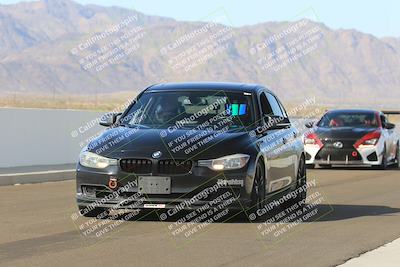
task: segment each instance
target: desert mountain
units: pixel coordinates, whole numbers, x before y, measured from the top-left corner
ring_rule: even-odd
[[[167,81],[190,81],[207,80],[261,83],[271,88],[286,101],[297,101],[315,95],[320,102],[350,104],[367,103],[377,105],[381,104],[399,107],[400,91],[400,38],[380,38],[354,30],[332,30],[321,23],[308,20],[301,20],[290,22],[270,22],[244,27],[230,27],[231,23],[224,13],[210,15],[206,22],[185,22],[161,17],[149,16],[133,10],[114,7],[104,7],[93,5],[81,5],[69,0],[43,0],[10,5],[0,5],[0,93],[23,92],[70,94],[89,94],[139,90],[151,84]]]

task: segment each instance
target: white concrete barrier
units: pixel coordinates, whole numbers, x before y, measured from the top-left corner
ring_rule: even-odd
[[[11,167],[46,165],[55,165],[76,163],[80,151],[88,139],[103,131],[105,128],[99,125],[98,121],[105,112],[82,111],[74,110],[40,109],[8,108],[0,108],[0,168]],[[297,127],[303,127],[303,121],[293,117],[292,122],[298,121]]]
[[[0,108],[0,168],[9,167],[62,164],[73,163],[77,161],[78,155],[83,145],[87,139],[104,129],[96,121],[104,112],[81,111],[73,110],[37,109]]]

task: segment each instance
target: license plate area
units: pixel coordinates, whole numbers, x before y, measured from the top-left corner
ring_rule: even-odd
[[[171,194],[171,179],[170,177],[150,176],[139,176],[138,179],[138,192],[144,194]]]

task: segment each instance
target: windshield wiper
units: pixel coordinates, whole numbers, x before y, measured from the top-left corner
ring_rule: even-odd
[[[131,128],[140,127],[148,129],[152,127],[140,124],[128,124],[128,127]]]
[[[152,127],[150,127],[145,125],[139,124],[120,124],[117,126],[132,128],[137,128],[141,127],[139,128],[144,128],[148,129]]]

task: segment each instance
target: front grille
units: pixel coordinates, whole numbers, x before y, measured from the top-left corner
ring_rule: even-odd
[[[331,139],[323,139],[322,142],[323,143],[325,148],[328,148],[335,149],[334,143],[338,142],[342,143],[343,147],[341,148],[346,149],[353,149],[354,147],[353,145],[355,144],[357,140],[351,139],[343,139],[339,140]]]
[[[120,162],[120,166],[122,170],[122,171],[131,173],[142,174],[147,174],[152,172],[152,162],[151,160],[143,159],[121,159]]]
[[[167,160],[160,160],[158,163],[158,173],[161,174],[185,174],[189,172],[192,168],[192,161],[188,160],[179,160],[169,159]]]
[[[328,160],[328,157],[330,161],[358,161],[362,160],[362,158],[360,154],[354,148],[352,149],[338,149],[323,147],[317,154],[315,158],[317,159],[315,160]]]

